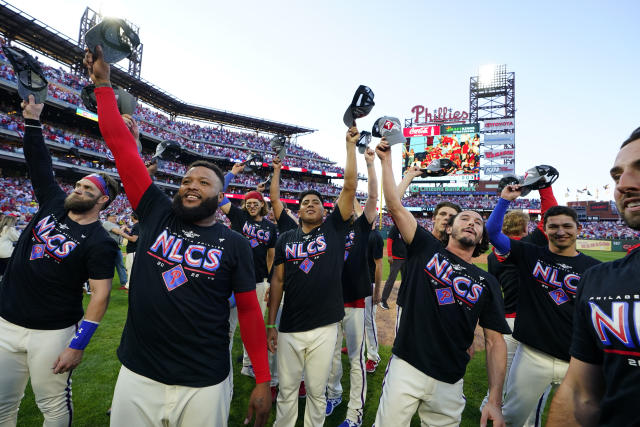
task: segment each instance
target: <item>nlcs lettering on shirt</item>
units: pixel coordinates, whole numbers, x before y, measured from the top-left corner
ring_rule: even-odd
[[[310,256],[319,255],[325,251],[327,247],[325,240],[324,235],[319,235],[315,239],[308,242],[285,244],[285,255],[287,260],[301,259]]]
[[[454,274],[456,270],[449,260],[445,259],[440,260],[439,256],[440,254],[436,252],[427,264],[425,268],[426,272],[437,279],[442,283],[451,286],[457,296],[467,303],[471,305],[475,304],[479,299],[484,289],[482,285],[475,283],[466,276]],[[442,298],[441,292],[437,297]]]
[[[203,245],[197,244],[190,244],[185,248],[183,253],[181,253],[184,240],[170,233],[165,229],[156,239],[152,246],[150,247],[150,251],[154,253],[162,253],[162,256],[168,260],[178,263],[184,262],[189,266],[195,268],[203,268],[208,271],[216,271],[220,266],[220,261],[223,251],[217,248],[209,248]]]
[[[640,301],[627,302],[623,301],[612,302],[610,315],[599,305],[593,301],[589,301],[589,305],[591,312],[591,319],[597,336],[605,347],[611,347],[613,344],[610,337],[614,337],[626,347],[635,349],[640,347]],[[635,336],[636,342],[634,342],[634,337],[631,332],[635,328]],[[632,305],[632,313],[630,313],[630,305]],[[616,352],[616,350],[609,350],[611,352]],[[640,357],[640,353],[635,355]],[[609,349],[605,348],[605,352]]]
[[[269,242],[271,235],[270,231],[257,228],[254,224],[250,224],[245,222],[242,228],[242,231],[246,236],[254,238],[265,244]]]
[[[546,284],[558,288],[563,288],[569,293],[575,295],[577,291],[577,285],[580,280],[580,276],[576,274],[572,273],[565,274],[563,278],[559,278],[559,275],[562,274],[562,270],[546,265],[541,264],[541,261],[537,261],[534,267],[532,274],[535,279],[541,279]]]
[[[76,242],[68,240],[67,236],[60,234],[49,235],[55,227],[56,221],[50,214],[38,222],[34,228],[34,233],[37,239],[45,243],[46,249],[58,257],[63,258],[67,257],[77,245]]]

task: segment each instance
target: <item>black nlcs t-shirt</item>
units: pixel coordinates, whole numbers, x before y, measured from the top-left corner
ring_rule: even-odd
[[[297,229],[298,225],[287,213],[287,212],[283,210],[279,217],[277,221],[277,225],[279,234],[282,234],[287,231]]]
[[[324,223],[307,234],[300,227],[281,234],[277,241],[274,265],[284,264],[284,289],[285,295],[279,330],[281,332],[302,332],[341,321],[344,315],[341,278],[344,262],[345,237],[349,226],[349,221],[343,221],[338,206],[332,213],[328,215]]]
[[[473,342],[475,326],[479,322],[481,327],[507,334],[511,332],[504,318],[502,295],[496,279],[484,270],[466,262],[444,248],[439,240],[423,228],[418,225],[413,241],[408,247],[408,258],[406,262],[406,276],[403,280],[405,295],[402,317],[393,348],[393,353],[427,375],[440,381],[453,384],[464,376],[469,357],[467,350]]]
[[[372,230],[369,236],[368,242],[367,255],[369,270],[369,274],[371,283],[374,283],[375,279],[375,271],[376,267],[375,260],[383,258],[383,253],[384,243],[380,234],[377,230]]]
[[[390,229],[388,235],[388,239],[392,239],[392,256],[397,258],[401,258],[403,259],[407,257],[407,247],[400,234],[397,226],[393,225]]]
[[[127,241],[126,250],[127,254],[136,252],[137,246],[138,241],[136,240],[135,242],[129,241]],[[138,236],[139,234],[139,223],[136,223],[132,226],[130,235],[133,236]]]
[[[140,232],[135,262],[133,266],[127,319],[117,354],[123,365],[134,372],[164,384],[203,387],[214,385],[226,379],[229,374],[229,298],[232,292],[247,292],[256,288],[251,249],[246,239],[236,232],[219,223],[205,228],[183,221],[172,212],[170,200],[153,183],[142,197],[136,210],[140,220]]]
[[[573,339],[570,351],[571,356],[584,362],[602,366],[605,390],[600,403],[600,417],[597,425],[608,426],[640,426],[640,413],[638,409],[640,386],[640,288],[637,283],[640,270],[640,249],[635,249],[624,258],[592,267],[583,275],[576,299],[576,305],[573,329]]]
[[[229,212],[227,215],[231,222],[231,229],[241,234],[247,238],[252,249],[254,262],[255,276],[256,283],[262,282],[269,275],[267,263],[267,252],[269,248],[274,248],[277,238],[277,233],[276,226],[265,218],[258,222],[251,218],[248,212],[237,207],[231,204]],[[284,211],[282,215],[287,215]]]
[[[84,226],[69,219],[64,208],[65,194],[57,184],[51,184],[45,189],[38,189],[39,209],[21,234],[5,272],[0,289],[0,316],[12,323],[31,329],[53,330],[66,328],[78,322],[83,317],[83,284],[89,279],[108,279],[113,277],[118,248],[115,242],[106,232],[99,221]]]
[[[367,256],[367,249],[371,228],[371,224],[363,213],[354,222],[346,235],[344,259],[345,259],[342,277],[343,299],[344,303],[352,302],[372,295],[371,280]]]
[[[505,262],[516,264],[520,273],[520,290],[518,298],[518,307],[513,336],[517,340],[536,349],[563,360],[569,361],[569,347],[571,340],[575,296],[578,290],[582,274],[590,267],[601,262],[581,253],[574,257],[561,256],[551,252],[547,246],[543,247],[520,241],[511,240],[511,250]]]

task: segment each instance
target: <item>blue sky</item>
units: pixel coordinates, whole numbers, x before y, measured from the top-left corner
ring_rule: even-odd
[[[376,106],[370,116],[361,120],[360,128],[369,130],[377,117],[384,115],[408,118],[414,105],[443,106],[468,111],[469,77],[477,74],[479,66],[488,63],[505,64],[516,73],[516,171],[520,173],[537,163],[553,164],[561,173],[555,192],[563,200],[566,188],[601,187],[611,181],[608,172],[621,142],[640,124],[637,77],[640,66],[637,43],[640,38],[640,1],[544,1],[532,2],[498,1],[411,2],[345,1],[306,2],[302,1],[154,1],[92,0],[85,2],[67,0],[16,2],[12,3],[75,40],[81,15],[87,5],[108,15],[122,16],[139,25],[144,48],[142,78],[189,102],[318,129],[314,135],[301,137],[298,142],[344,165],[344,125],[341,118],[357,85],[366,83],[376,94]],[[394,146],[394,156],[398,165],[402,149]]]

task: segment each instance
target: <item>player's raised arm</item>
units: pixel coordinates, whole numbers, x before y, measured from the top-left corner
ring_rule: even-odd
[[[343,220],[346,221],[351,217],[353,204],[355,196],[357,184],[357,166],[355,150],[356,150],[356,143],[358,142],[360,135],[356,127],[352,126],[347,132],[346,139],[346,145],[347,155],[344,178],[344,184],[337,202]]]
[[[280,176],[281,174],[282,160],[277,156],[272,159],[273,174],[270,185],[270,199],[274,215],[275,220],[278,221],[280,217],[284,210],[284,207],[280,199]],[[286,211],[284,214],[286,215]]]
[[[521,193],[517,185],[507,185],[503,190],[497,204],[486,223],[486,228],[491,242],[499,254],[506,255],[510,252],[511,246],[510,240],[502,231],[503,220],[511,201],[515,200]]]
[[[373,223],[375,221],[375,217],[377,213],[378,193],[378,182],[374,164],[375,156],[375,152],[368,147],[364,154],[367,167],[368,181],[368,196],[365,204],[364,213],[369,223]]]
[[[94,92],[96,96],[100,131],[107,145],[114,156],[115,162],[127,196],[133,208],[137,208],[139,201],[152,182],[146,167],[138,152],[136,142],[126,125],[118,110],[117,103],[110,81],[110,65],[103,60],[102,49],[99,45],[93,54],[87,50],[84,61],[90,77],[96,88]]]
[[[244,170],[245,165],[241,163],[235,163],[230,172],[227,173],[224,177],[224,181],[223,185],[222,192],[226,192],[228,187],[230,183],[236,175]],[[225,214],[228,215],[231,207],[231,204],[228,198],[225,196],[221,201],[219,205],[220,210]]]
[[[413,179],[423,174],[419,167],[415,165],[407,169],[403,178],[397,187],[397,193],[401,199],[402,198]]]
[[[25,159],[35,196],[39,203],[43,203],[46,197],[52,195],[52,188],[55,188],[58,193],[62,191],[56,183],[54,176],[50,154],[44,142],[40,120],[40,115],[45,104],[36,104],[35,99],[33,95],[29,95],[29,102],[22,101],[23,117],[25,122],[24,143],[23,147]]]
[[[386,206],[400,232],[404,241],[408,246],[413,240],[417,227],[417,223],[414,217],[407,209],[402,206],[400,198],[398,194],[392,168],[391,152],[391,148],[384,138],[383,138],[376,148],[376,153],[381,160],[382,176],[382,185]]]

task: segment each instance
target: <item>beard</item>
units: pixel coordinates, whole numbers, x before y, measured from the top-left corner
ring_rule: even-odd
[[[75,193],[71,193],[65,198],[64,205],[64,209],[72,212],[78,214],[84,213],[92,209],[98,202],[99,196],[93,199],[83,200],[77,198]]]
[[[172,210],[182,221],[189,223],[194,223],[214,215],[218,206],[218,196],[211,197],[202,199],[200,205],[188,208],[183,205],[182,198],[179,193],[176,193],[173,199],[172,206]]]
[[[452,234],[453,239],[457,241],[463,246],[469,248],[475,247],[479,242],[478,238],[474,239],[472,238],[466,234],[463,234],[463,232],[461,228],[460,230],[458,230]]]
[[[626,212],[623,206],[624,202],[624,198],[623,196],[620,200],[616,200],[616,204],[618,211],[622,217],[627,226],[635,230],[640,230],[640,212]],[[634,193],[624,197],[640,197],[638,193]]]

